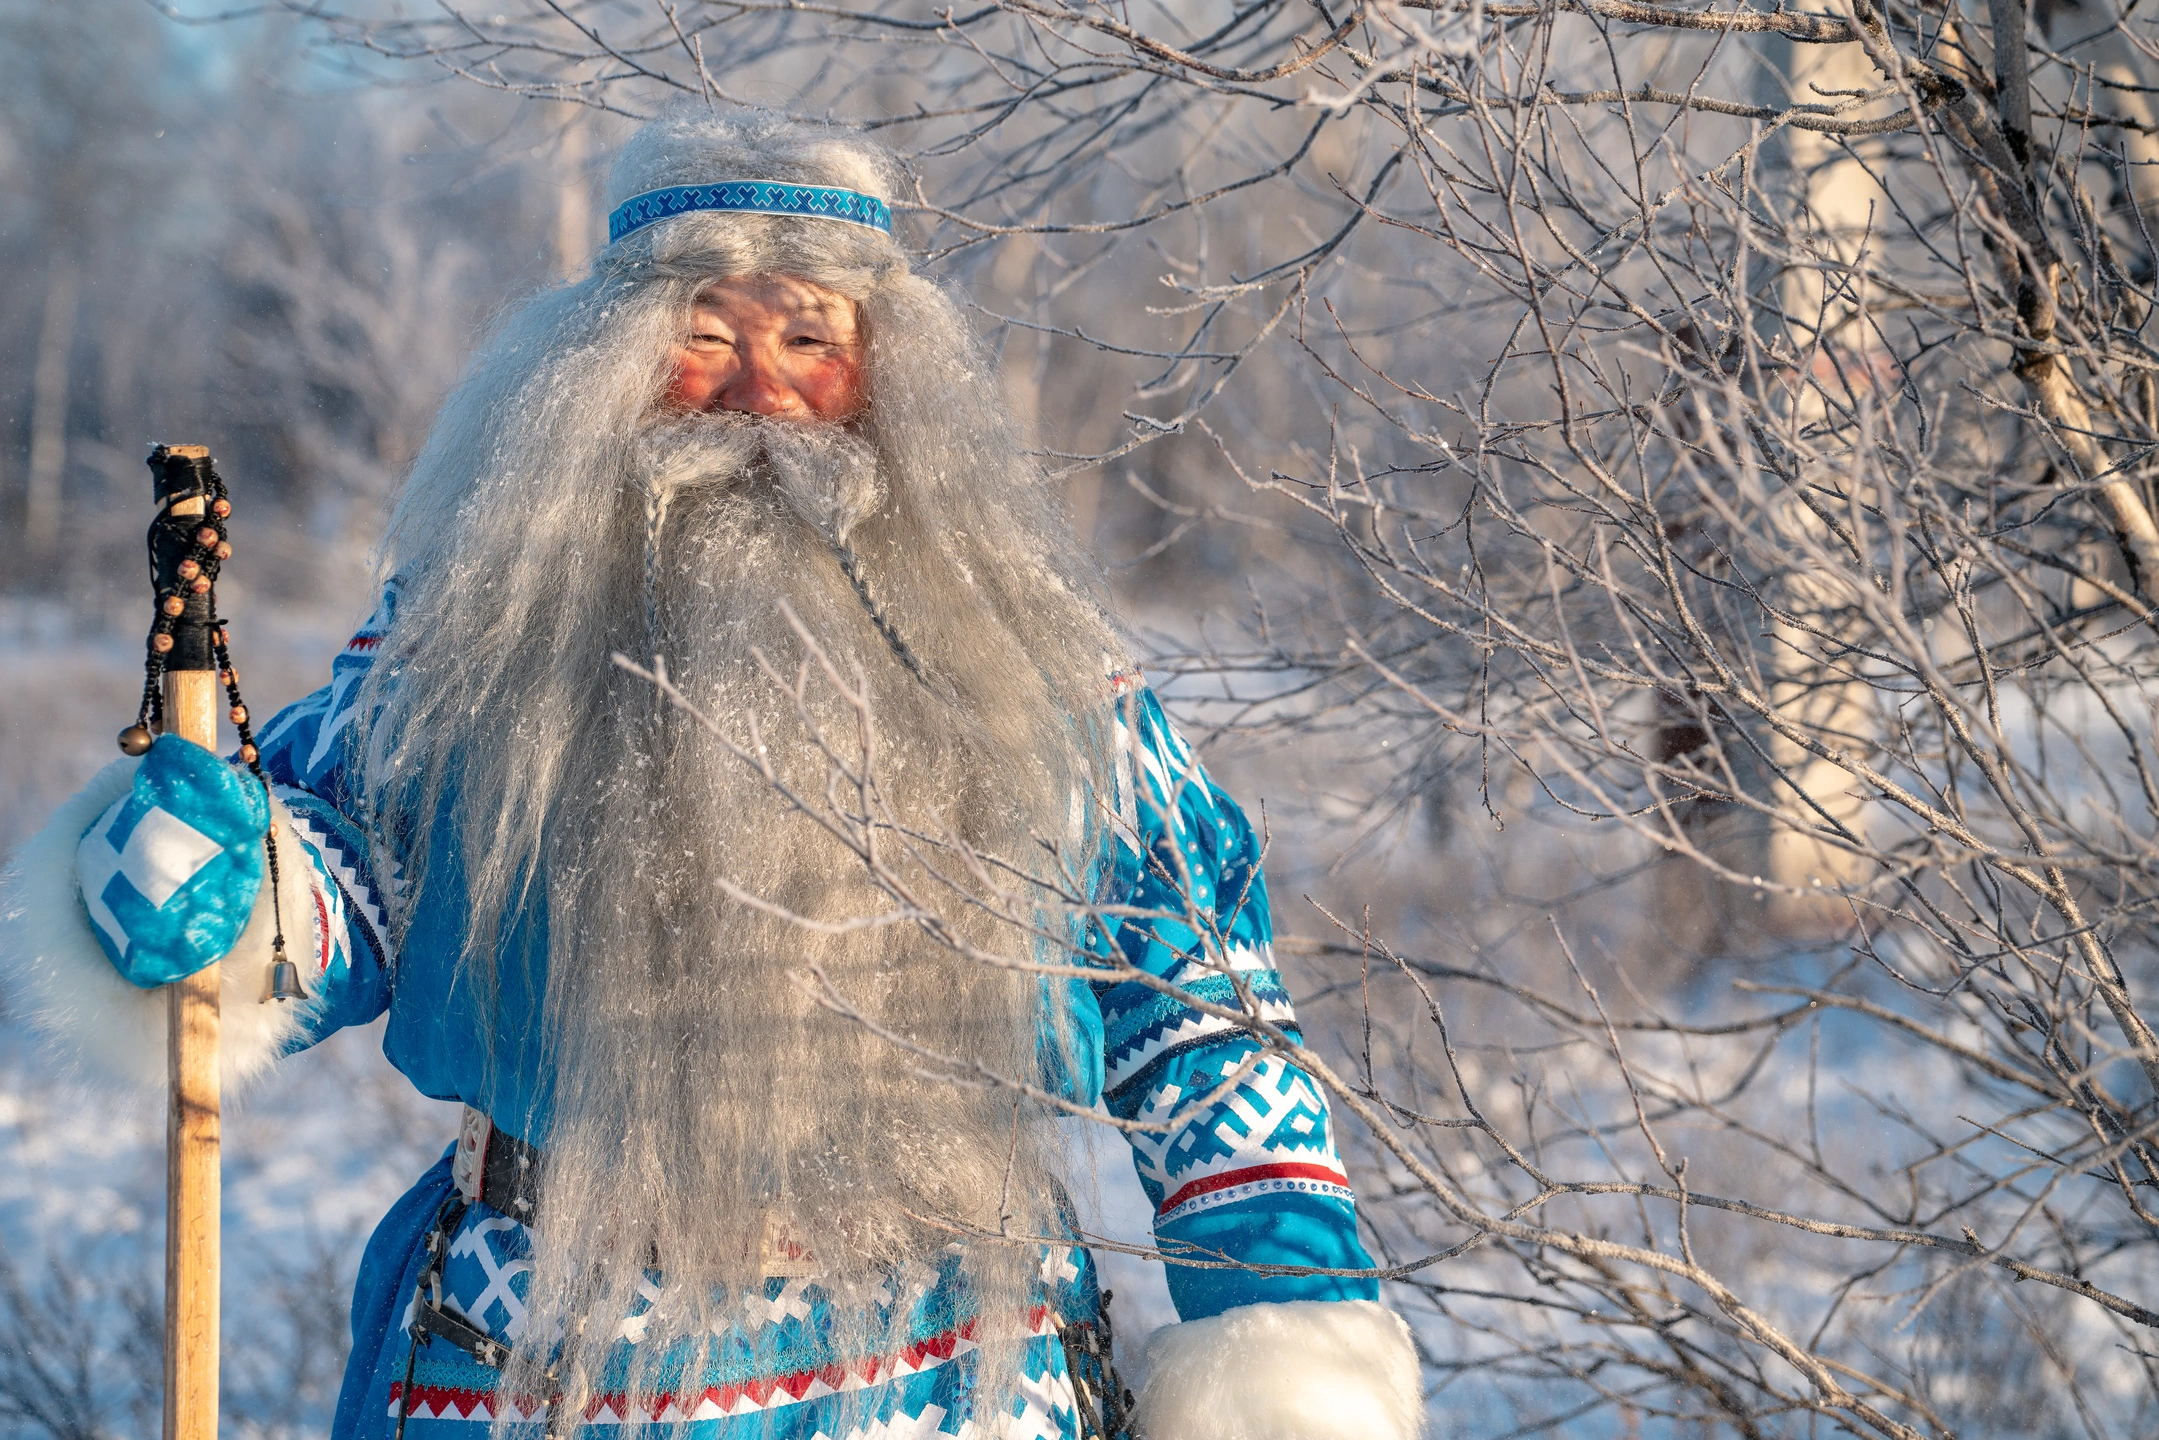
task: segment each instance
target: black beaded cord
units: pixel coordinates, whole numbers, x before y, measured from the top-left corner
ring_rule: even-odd
[[[195,480],[174,485],[166,447],[160,445],[147,462],[159,479],[160,510],[152,522],[147,542],[156,593],[152,625],[146,642],[145,682],[136,724],[121,732],[117,742],[124,754],[142,755],[165,724],[163,686],[168,658],[176,646],[175,631],[190,610],[189,599],[200,598],[208,618],[211,651],[229,702],[228,716],[240,737],[238,755],[269,796],[270,792],[230,654],[226,621],[216,614],[215,583],[224,560],[232,555],[227,526],[232,510],[224,482],[207,456],[191,467]],[[280,867],[274,815],[263,836],[273,913],[272,967],[286,962],[286,944],[282,925]],[[158,564],[161,537],[169,548],[185,548],[174,570],[174,583],[165,584]],[[206,497],[204,515],[174,514],[176,502]]]

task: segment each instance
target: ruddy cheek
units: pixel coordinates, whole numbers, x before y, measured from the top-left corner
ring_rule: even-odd
[[[820,418],[831,421],[851,419],[862,407],[859,367],[851,361],[829,361],[806,378],[800,388],[812,411]]]
[[[685,350],[677,350],[674,355],[671,374],[664,392],[665,403],[671,407],[693,411],[703,411],[713,404],[720,388],[715,367],[701,357]]]

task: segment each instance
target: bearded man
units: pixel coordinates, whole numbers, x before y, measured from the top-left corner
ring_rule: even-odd
[[[14,996],[87,1067],[161,1077],[162,984],[223,954],[225,1083],[386,1013],[385,1054],[424,1093],[466,1106],[461,1138],[380,1223],[361,1264],[336,1437],[524,1434],[643,1422],[721,1440],[767,1435],[1073,1437],[1102,1428],[1083,1387],[1100,1301],[1061,1181],[1060,1113],[1104,1109],[1130,1139],[1182,1321],[1156,1334],[1132,1428],[1153,1440],[1388,1440],[1417,1433],[1422,1402],[1407,1328],[1379,1303],[1320,1087],[1253,1037],[1240,1015],[1296,1034],[1272,959],[1257,840],[1139,682],[1087,567],[956,309],[890,238],[895,163],[859,139],[769,116],[685,108],[640,130],[614,166],[611,240],[584,280],[534,296],[482,348],[411,471],[389,526],[382,604],[332,664],[330,684],[273,718],[259,744],[273,788],[174,736],[100,774],[17,862],[7,923]],[[260,1004],[271,923],[257,839],[268,823],[282,846],[284,923],[307,917],[306,1002]],[[617,656],[663,661],[672,696]]]

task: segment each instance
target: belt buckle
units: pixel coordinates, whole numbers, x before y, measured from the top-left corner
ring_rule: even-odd
[[[463,1111],[460,1130],[453,1162],[453,1179],[457,1189],[469,1205],[480,1202],[486,1157],[493,1128],[488,1116],[474,1107],[466,1106]]]

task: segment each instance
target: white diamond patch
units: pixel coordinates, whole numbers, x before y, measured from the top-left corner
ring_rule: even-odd
[[[159,808],[151,808],[134,827],[125,846],[118,853],[118,870],[154,908],[161,908],[169,898],[223,851],[218,843],[174,815]]]

